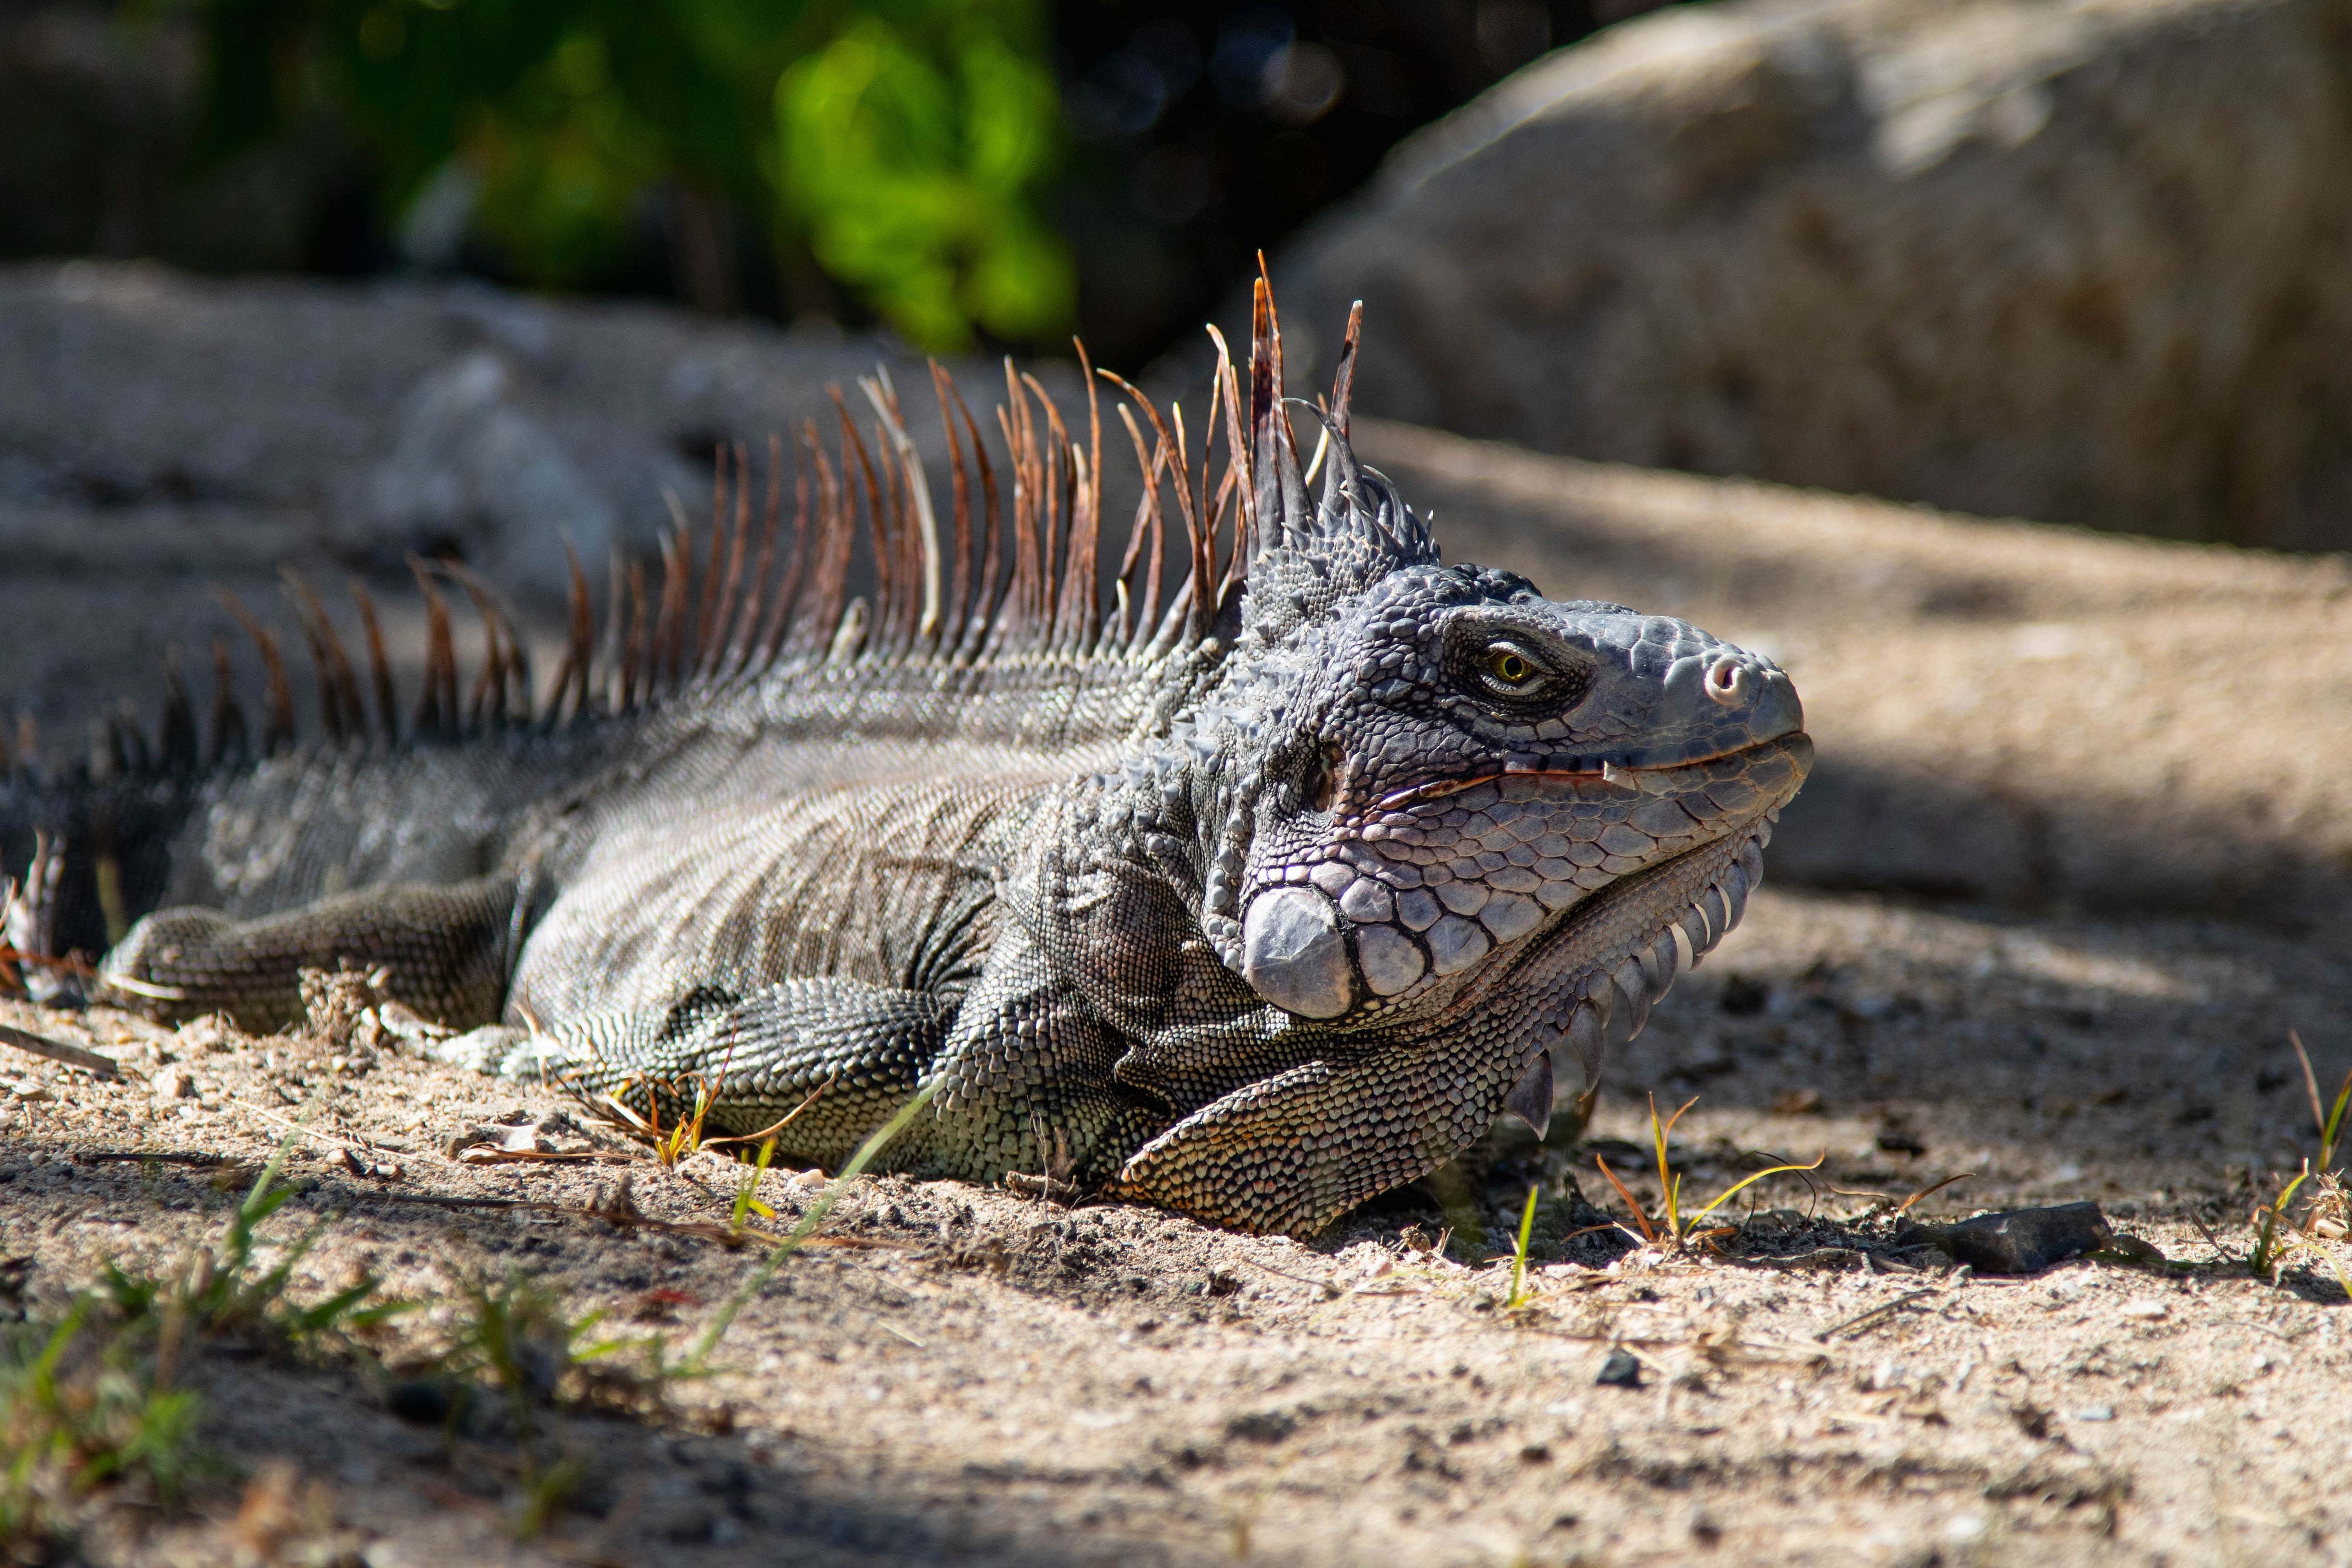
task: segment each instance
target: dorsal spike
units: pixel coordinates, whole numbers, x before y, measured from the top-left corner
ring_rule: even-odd
[[[486,657],[470,704],[469,727],[502,727],[509,722],[527,725],[531,719],[533,699],[528,657],[498,592],[485,579],[460,561],[447,560],[440,565],[466,591],[482,624]]]
[[[1171,603],[1171,612],[1180,603],[1184,608],[1184,622],[1190,641],[1197,642],[1208,634],[1210,616],[1199,609],[1200,599],[1206,594],[1211,570],[1208,555],[1209,548],[1191,492],[1190,467],[1181,433],[1181,413],[1175,434],[1151,401],[1129,382],[1107,370],[1100,372],[1120,389],[1143,413],[1171,456],[1171,470],[1180,512],[1187,530],[1189,564],[1186,577]],[[1152,647],[1157,650],[1161,643],[1155,627]]]
[[[428,561],[412,555],[407,560],[424,598],[427,614],[427,650],[424,683],[411,728],[418,734],[446,737],[456,733],[458,723],[457,673],[453,633],[446,601],[433,580]]]
[[[856,518],[856,501],[848,492],[862,479],[867,534],[876,580],[875,601],[886,621],[898,591],[892,533],[883,505],[879,482],[870,455],[852,417],[841,387],[834,384],[826,389],[835,407],[839,430],[840,472],[853,549]],[[875,618],[869,607],[868,623]]]
[[[625,712],[629,706],[624,685],[624,633],[629,608],[627,566],[617,546],[609,552],[607,565],[607,596],[605,605],[602,669],[598,676],[602,710],[607,714]]]
[[[1149,455],[1131,408],[1122,402],[1118,411],[1133,444],[1143,486],[1136,522],[1118,575],[1124,586],[1134,570],[1143,571],[1141,599],[1127,637],[1129,653],[1157,628],[1164,563],[1164,517],[1159,496],[1168,449],[1164,442],[1156,445]]]
[[[1232,557],[1226,574],[1235,583],[1246,577],[1248,563],[1255,559],[1263,538],[1251,466],[1251,448],[1245,437],[1239,403],[1236,370],[1222,334],[1212,326],[1211,332],[1218,351],[1217,378],[1213,383],[1213,392],[1221,388],[1228,446],[1228,478],[1240,500]]]
[[[1332,429],[1339,440],[1344,443],[1350,438],[1352,385],[1360,344],[1363,302],[1359,298],[1351,304],[1340,353],[1337,364],[1328,411]]]
[[[1006,440],[1013,492],[1010,580],[989,645],[991,652],[1024,644],[1033,620],[1036,569],[1034,490],[1028,481],[1028,466],[1022,455],[1023,439],[1017,419],[1003,403],[996,409],[1000,427]]]
[[[185,777],[195,772],[200,758],[196,723],[184,677],[182,651],[176,644],[166,648],[163,662],[163,688],[157,745],[164,768],[174,777]],[[0,779],[9,772],[5,746],[0,746]]]
[[[950,459],[954,528],[950,581],[945,597],[943,646],[951,656],[960,653],[971,612],[972,545],[970,476],[950,408],[948,374],[935,359],[929,362]]]
[[[291,689],[275,636],[250,613],[235,594],[222,587],[214,589],[214,596],[239,623],[253,642],[263,662],[268,687],[268,720],[261,744],[262,754],[268,758],[294,744],[297,737]]]
[[[648,591],[644,563],[633,560],[628,567],[628,625],[621,668],[621,707],[624,712],[635,711],[641,703],[650,700],[653,691],[653,645],[649,630]]]
[[[860,386],[875,408],[901,471],[905,496],[912,509],[915,544],[919,548],[920,601],[915,632],[926,646],[937,640],[942,622],[945,591],[945,561],[935,507],[920,457],[906,427],[886,368],[874,378],[861,378]]]
[[[377,729],[388,745],[397,745],[400,733],[396,692],[377,612],[370,595],[356,578],[348,581],[348,591],[360,617],[367,650],[371,685],[375,704]]]
[[[1045,414],[1049,439],[1037,440],[1037,487],[1040,498],[1039,612],[1043,646],[1062,651],[1067,644],[1065,607],[1067,599],[1069,559],[1075,519],[1069,504],[1074,495],[1072,475],[1076,448],[1055,403],[1034,375],[1024,371],[1022,378]]]
[[[1311,514],[1283,393],[1284,373],[1278,319],[1261,257],[1261,276],[1253,284],[1253,320],[1250,464],[1254,483],[1255,517],[1268,542],[1296,547]]]
[[[686,643],[689,674],[698,676],[705,672],[715,654],[723,597],[730,585],[723,583],[725,547],[730,531],[735,496],[743,491],[743,455],[740,443],[719,442],[715,448],[711,530],[708,562],[704,570],[700,601]],[[734,458],[734,472],[730,485],[728,458]]]
[[[974,417],[951,378],[944,382],[957,407],[979,475],[979,486],[984,508],[981,528],[982,559],[960,651],[961,657],[977,658],[984,649],[993,626],[1003,591],[1003,533],[1000,498],[992,468]]]
[[[647,695],[675,685],[678,673],[678,660],[683,645],[692,567],[692,543],[690,525],[683,507],[672,492],[664,491],[673,519],[673,530],[660,541],[663,577],[652,638],[646,681]]]
[[[1079,478],[1073,513],[1073,559],[1083,557],[1083,565],[1074,564],[1072,585],[1077,591],[1080,640],[1076,651],[1082,653],[1091,652],[1103,622],[1098,564],[1103,527],[1102,427],[1098,383],[1082,340],[1072,338],[1087,400],[1088,431],[1085,474]]]
[[[705,603],[709,608],[698,669],[707,677],[715,674],[730,644],[728,635],[735,613],[748,553],[751,509],[748,449],[739,440],[732,447],[736,476],[730,527],[723,534],[714,531],[709,582],[706,583]],[[726,540],[723,571],[720,563],[719,542],[722,538]],[[715,599],[710,591],[711,582],[717,585]]]
[[[892,449],[887,426],[877,418],[874,430],[882,517],[889,521],[887,533],[877,531],[876,549],[889,550],[892,592],[882,607],[874,639],[877,654],[892,657],[911,647],[919,616],[919,549],[911,542],[915,530],[898,465],[890,459]]]
[[[142,776],[147,770],[140,765],[139,754],[144,751],[143,737],[139,734],[134,716],[117,710],[108,712],[91,721],[89,768],[93,779],[101,782]]]
[[[1318,504],[1318,528],[1327,536],[1338,532],[1349,509],[1363,507],[1362,473],[1348,437],[1332,414],[1323,410],[1310,410],[1323,425],[1323,441],[1319,445],[1327,463],[1321,497]]]
[[[307,580],[290,567],[281,570],[281,577],[310,649],[318,683],[322,725],[331,742],[341,745],[346,738],[367,739],[369,724],[353,670],[321,600]]]
[[[780,655],[793,627],[793,613],[814,547],[812,537],[810,465],[804,460],[795,463],[795,507],[792,547],[760,638],[763,665],[772,664]]]
[[[904,640],[908,647],[931,645],[925,625],[937,629],[944,572],[936,511],[929,493],[928,477],[912,445],[896,388],[887,365],[877,364],[876,377],[882,401],[877,426],[877,453],[885,443],[898,458],[893,515],[899,559]]]
[[[810,648],[818,651],[828,649],[846,612],[848,576],[855,540],[855,519],[846,502],[845,476],[837,473],[824,450],[814,420],[806,428],[806,449],[814,466],[818,497],[815,550],[809,607],[801,617],[802,635]]]
[[[734,613],[732,629],[728,641],[724,670],[730,678],[739,676],[749,668],[756,648],[767,589],[771,580],[781,528],[782,455],[780,435],[772,431],[768,439],[767,480],[761,543],[747,577],[742,598]]]
[[[214,693],[205,764],[209,770],[244,763],[250,757],[250,743],[247,722],[236,698],[233,667],[226,639],[216,638],[213,640]]]
[[[590,593],[577,549],[568,535],[564,538],[568,570],[567,594],[567,638],[565,651],[544,716],[545,726],[551,732],[563,721],[566,699],[575,691],[570,716],[576,720],[588,711],[590,668],[593,650],[594,624]]]

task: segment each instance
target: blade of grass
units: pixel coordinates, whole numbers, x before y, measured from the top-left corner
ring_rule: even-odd
[[[1668,1158],[1668,1142],[1674,1126],[1696,1101],[1696,1096],[1686,1102],[1661,1124],[1653,1092],[1649,1098],[1649,1113],[1655,1157],[1665,1215],[1665,1230],[1670,1239],[1679,1241],[1684,1234],[1679,1214],[1679,1179],[1671,1172]]]
[[[780,1240],[752,1276],[728,1301],[690,1353],[685,1364],[689,1371],[699,1373],[737,1315],[774,1275],[789,1256],[815,1230],[855,1179],[931,1100],[943,1080],[936,1078],[920,1088],[887,1122],[866,1139],[808,1208],[795,1227]]]
[[[1739,1180],[1691,1217],[1689,1226],[1695,1228],[1702,1223],[1713,1213],[1748,1186],[1776,1175],[1796,1172],[1808,1172],[1820,1168],[1826,1159],[1826,1149],[1814,1161],[1808,1164],[1783,1164],[1772,1166],[1758,1171]]]
[[[1510,1286],[1506,1303],[1506,1309],[1515,1309],[1522,1303],[1527,1257],[1538,1197],[1538,1186],[1531,1184],[1517,1235]]]
[[[1616,1191],[1628,1208],[1645,1242],[1654,1246],[1657,1243],[1657,1233],[1648,1218],[1623,1183],[1608,1166],[1604,1157],[1595,1155],[1596,1166]]]

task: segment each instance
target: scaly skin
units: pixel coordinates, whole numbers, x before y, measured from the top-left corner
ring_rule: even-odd
[[[1034,1171],[1244,1229],[1308,1232],[1464,1148],[1507,1106],[1541,1124],[1563,1048],[1591,1078],[1675,976],[1738,921],[1777,811],[1797,792],[1811,758],[1793,687],[1770,663],[1678,622],[1602,603],[1549,601],[1512,574],[1441,563],[1423,524],[1349,450],[1340,383],[1319,503],[1308,498],[1277,385],[1279,345],[1265,306],[1253,362],[1249,455],[1234,475],[1255,516],[1246,585],[1111,635],[1030,578],[991,619],[984,592],[940,602],[946,549],[913,551],[911,499],[880,545],[900,563],[877,613],[816,601],[816,636],[771,660],[718,658],[719,632],[702,634],[702,674],[664,700],[558,731],[356,757],[351,747],[215,774],[184,792],[165,853],[168,886],[208,894],[149,915],[105,957],[100,994],[167,1018],[221,1009],[265,1027],[293,1014],[299,968],[341,959],[389,967],[394,993],[463,1029],[451,1059],[676,1114],[703,1087],[712,1130],[758,1132],[817,1094],[777,1139],[784,1158],[835,1164],[921,1087],[933,1096],[883,1161],[911,1173],[988,1181]],[[1068,601],[1092,574],[1090,537],[1054,571]],[[1020,471],[1030,506],[1063,475],[1033,454]],[[1065,486],[1076,536],[1100,509],[1081,483]],[[26,896],[10,928],[34,941],[47,906]],[[1205,590],[1220,564],[1196,552],[1192,581]]]

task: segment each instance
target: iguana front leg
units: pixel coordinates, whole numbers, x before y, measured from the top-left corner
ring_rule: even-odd
[[[224,1011],[248,1031],[268,1032],[302,1019],[299,973],[305,968],[333,968],[347,960],[367,970],[385,969],[387,992],[428,1018],[459,1029],[490,1023],[499,1016],[507,983],[519,882],[513,876],[495,876],[444,886],[393,886],[339,895],[277,915],[244,919],[194,906],[159,911],[140,921],[101,963],[95,998],[171,1022]]]
[[[1311,1061],[1240,1089],[1191,1114],[1139,1149],[1103,1190],[1103,1196],[1151,1203],[1235,1229],[1310,1235],[1373,1196],[1426,1174],[1485,1131],[1507,1087],[1503,1056],[1494,1055],[1488,1067],[1466,1066],[1459,1051],[1422,1045],[1373,1049],[1353,1059]]]
[[[915,1093],[955,1017],[955,999],[930,992],[879,988],[828,977],[789,980],[740,993],[710,984],[692,989],[667,1009],[601,1012],[559,1022],[543,1033],[510,1027],[480,1030],[441,1047],[443,1058],[513,1078],[544,1078],[594,1103],[608,1097],[647,1123],[671,1128],[706,1104],[705,1134],[750,1134],[766,1131],[815,1096],[777,1135],[779,1155],[805,1163],[835,1166]],[[885,1163],[903,1167],[924,1145],[919,1126],[890,1152]]]

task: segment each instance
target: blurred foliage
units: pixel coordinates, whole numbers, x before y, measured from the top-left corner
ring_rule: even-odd
[[[726,214],[759,214],[786,275],[806,260],[913,340],[934,350],[963,349],[978,330],[1008,341],[1042,341],[1066,329],[1074,315],[1074,278],[1066,251],[1038,209],[1057,167],[1063,129],[1040,0],[194,0],[205,29],[207,142],[223,153],[273,138],[307,115],[338,120],[371,155],[386,212],[414,233],[436,220],[467,225],[523,282],[558,287],[594,287],[631,251],[649,214],[699,233],[702,255],[727,247]],[[693,233],[671,255],[697,255]]]

